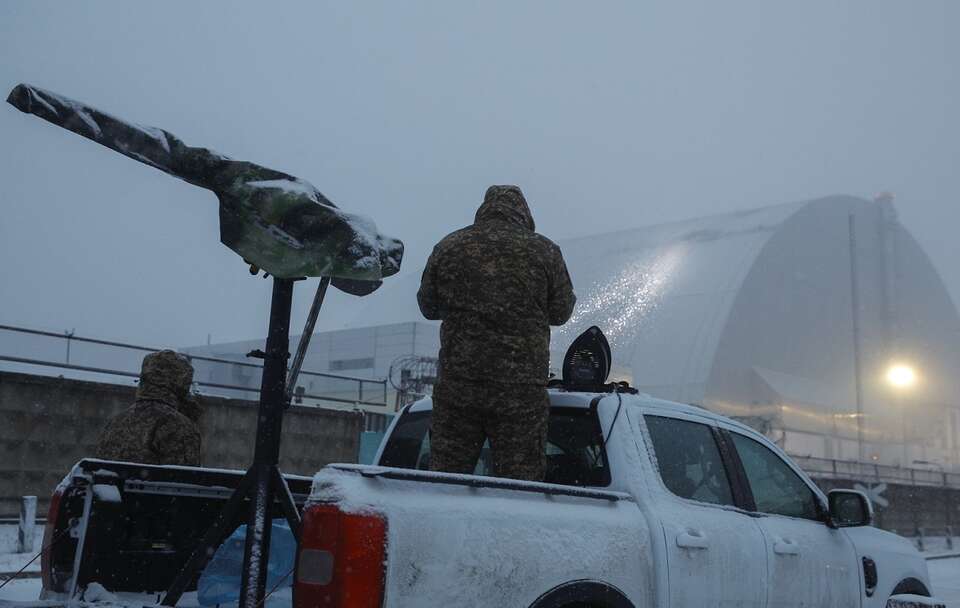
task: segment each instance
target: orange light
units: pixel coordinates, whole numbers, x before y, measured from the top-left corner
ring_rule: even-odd
[[[887,382],[892,386],[899,389],[909,388],[915,385],[917,381],[917,375],[915,370],[909,365],[897,363],[890,366],[887,371],[886,376]]]

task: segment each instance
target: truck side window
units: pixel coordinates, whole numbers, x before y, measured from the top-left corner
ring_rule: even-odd
[[[734,505],[731,487],[716,441],[710,427],[704,424],[679,419],[650,415],[645,415],[644,419],[651,438],[659,472],[664,485],[674,494],[682,498],[720,505]]]
[[[742,463],[753,494],[758,512],[816,520],[819,519],[817,504],[814,493],[800,477],[775,453],[757,441],[736,433],[732,433],[734,443]]]

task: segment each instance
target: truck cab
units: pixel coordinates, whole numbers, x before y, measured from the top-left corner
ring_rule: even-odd
[[[318,473],[305,512],[305,529],[294,599],[297,608],[315,607],[319,591],[337,597],[338,568],[319,576],[314,571],[318,554],[328,554],[330,564],[347,561],[325,547],[323,538],[309,538],[314,513],[322,513],[329,532],[332,512],[376,519],[382,526],[382,547],[382,571],[366,587],[377,592],[362,602],[331,605],[410,606],[627,606],[880,607],[899,594],[931,595],[925,562],[908,541],[870,526],[872,515],[867,498],[853,490],[824,493],[772,442],[749,427],[697,407],[669,402],[613,387],[608,393],[551,389],[545,484],[489,478],[490,462],[485,451],[471,476],[429,472],[430,398],[410,405],[394,420],[373,466],[335,465]]]

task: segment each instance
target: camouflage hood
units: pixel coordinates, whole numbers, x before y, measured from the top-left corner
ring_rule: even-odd
[[[189,392],[193,379],[194,368],[185,356],[170,350],[155,352],[144,357],[141,370],[140,381],[137,391],[137,400],[153,400],[165,403],[179,410],[181,402],[189,398]]]
[[[475,217],[475,223],[479,224],[491,221],[503,221],[520,226],[531,231],[535,231],[535,223],[525,198],[520,188],[512,185],[496,185],[488,188],[484,197],[484,201],[478,210]]]
[[[190,394],[179,401],[177,408],[180,412],[196,423],[200,422],[203,415],[203,407],[198,399],[197,395]]]

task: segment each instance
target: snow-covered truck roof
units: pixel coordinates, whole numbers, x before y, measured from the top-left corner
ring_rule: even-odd
[[[715,413],[699,406],[674,402],[658,398],[642,393],[620,393],[624,406],[648,408],[702,417],[732,425],[750,434],[757,434],[755,430],[737,421]],[[570,391],[559,388],[549,388],[548,391],[551,407],[564,407],[589,408],[598,398],[609,397],[614,397],[619,393],[607,392],[590,392]],[[420,412],[432,410],[432,397],[426,397],[415,402],[408,407],[408,412]]]

